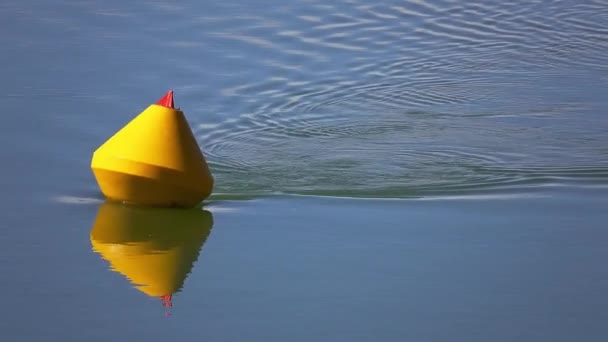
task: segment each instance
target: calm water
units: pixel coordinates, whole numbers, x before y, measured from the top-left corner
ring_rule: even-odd
[[[224,1],[220,2],[100,1],[51,2],[6,0],[0,3],[0,161],[1,290],[5,295],[0,321],[0,339],[9,341],[80,340],[352,341],[606,341],[608,270],[605,265],[608,211],[608,1],[515,1],[503,2],[423,1]],[[184,110],[216,177],[216,190],[202,210],[149,210],[104,203],[89,169],[91,152],[114,132],[170,89],[176,91],[176,104]]]

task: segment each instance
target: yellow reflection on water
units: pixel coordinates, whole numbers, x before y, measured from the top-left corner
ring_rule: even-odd
[[[110,269],[125,276],[137,289],[149,296],[160,298],[165,307],[172,307],[171,296],[180,290],[198,257],[201,248],[208,236],[213,224],[212,213],[199,209],[174,209],[134,207],[107,202],[100,206],[96,219],[90,234],[93,251],[97,253],[110,264]]]

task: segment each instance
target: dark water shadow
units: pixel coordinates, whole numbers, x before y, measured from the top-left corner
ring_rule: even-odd
[[[126,277],[135,288],[149,296],[159,298],[166,309],[165,315],[170,315],[170,308],[174,305],[171,301],[173,294],[180,292],[200,253],[202,247],[209,235],[213,225],[213,217],[209,211],[198,209],[143,208],[107,202],[100,205],[90,236],[93,251],[109,263],[109,269]]]

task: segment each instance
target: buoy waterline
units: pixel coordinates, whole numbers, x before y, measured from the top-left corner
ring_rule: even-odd
[[[173,91],[169,91],[156,104],[152,104],[112,136],[93,153],[91,167],[100,189],[106,198],[112,201],[124,202],[149,206],[172,207],[191,207],[197,205],[211,194],[214,184],[214,180],[202,152],[182,111],[174,107]]]

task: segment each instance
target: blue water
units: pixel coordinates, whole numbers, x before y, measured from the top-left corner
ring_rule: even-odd
[[[10,341],[53,340],[189,340],[480,341],[604,341],[608,336],[604,323],[608,314],[605,240],[608,194],[608,5],[605,1],[512,1],[508,2],[410,1],[225,1],[221,2],[103,1],[36,2],[7,0],[0,3],[0,161],[0,251],[0,289],[5,297],[0,315],[0,339]],[[176,105],[183,109],[216,178],[214,194],[196,211],[167,212],[105,204],[89,168],[91,153],[113,133],[168,90],[174,89]]]

